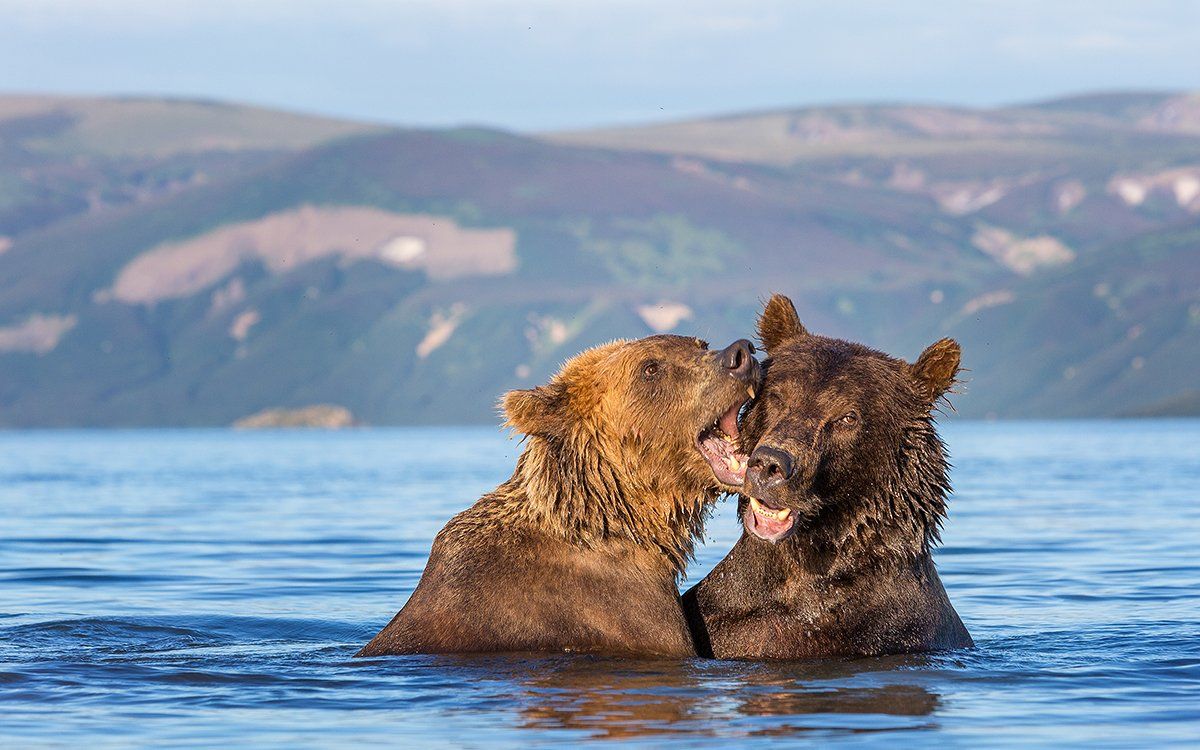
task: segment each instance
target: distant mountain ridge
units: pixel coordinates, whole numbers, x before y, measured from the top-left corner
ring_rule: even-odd
[[[1090,95],[997,109],[888,105],[826,107],[533,137],[476,128],[421,130],[382,127],[212,102],[0,97],[0,426],[227,424],[265,410],[333,404],[368,425],[492,422],[499,393],[541,381],[569,354],[605,339],[676,330],[722,341],[749,334],[760,299],[774,290],[793,295],[809,327],[911,357],[935,337],[960,338],[972,381],[954,405],[965,416],[1049,417],[1192,412],[1200,353],[1200,96],[1136,92]]]
[[[1200,93],[1114,92],[1074,96],[1008,107],[977,108],[924,104],[845,104],[787,110],[767,110],[708,118],[548,134],[556,142],[570,143],[785,165],[801,160],[839,156],[960,154],[964,151],[1004,151],[1013,147],[1012,138],[1020,138],[1027,146],[1061,143],[1086,136],[1089,140],[1121,134],[1200,135]]]

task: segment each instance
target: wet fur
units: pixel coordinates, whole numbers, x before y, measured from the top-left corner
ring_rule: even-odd
[[[794,532],[774,545],[745,531],[733,549],[703,580],[684,595],[684,604],[699,653],[720,658],[796,658],[907,653],[972,646],[972,641],[943,589],[930,552],[938,540],[950,488],[945,448],[937,433],[932,410],[953,382],[959,363],[958,345],[948,339],[934,344],[912,365],[854,343],[810,335],[801,325],[789,300],[776,295],[766,307],[758,329],[770,355],[762,393],[748,411],[742,435],[749,448],[763,438],[786,450],[797,464],[793,488],[803,490],[787,504],[796,515]],[[863,411],[863,430],[849,439],[832,434],[828,421],[852,407]],[[747,498],[739,499],[739,520],[747,510]]]
[[[710,468],[694,449],[694,433],[707,418],[705,401],[732,402],[746,386],[713,376],[694,339],[663,335],[634,342],[616,342],[576,356],[547,386],[507,394],[503,405],[510,425],[528,437],[512,477],[448,523],[436,538],[423,577],[404,608],[358,655],[500,651],[570,651],[663,656],[694,656],[676,585],[718,489]],[[629,377],[647,357],[656,357],[668,375],[646,384]]]

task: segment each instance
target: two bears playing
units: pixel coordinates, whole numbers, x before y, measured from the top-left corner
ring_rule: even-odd
[[[744,339],[716,352],[698,339],[667,335],[610,343],[573,357],[546,386],[508,393],[502,401],[508,424],[527,438],[512,477],[457,516],[437,535],[422,579],[405,606],[357,655],[515,651],[569,651],[658,657],[779,658],[880,655],[971,646],[971,639],[945,594],[930,554],[946,509],[948,463],[931,412],[955,381],[961,353],[953,340],[938,341],[911,365],[860,345],[807,333],[788,298],[775,294],[760,315],[757,331],[769,357],[761,366]],[[722,492],[738,492],[744,535],[710,574],[681,598],[676,588],[711,505]]]

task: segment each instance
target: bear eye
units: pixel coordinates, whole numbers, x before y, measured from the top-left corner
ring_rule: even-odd
[[[841,426],[845,426],[847,427],[856,425],[859,420],[859,415],[855,412],[852,411],[839,418],[838,423]]]
[[[643,363],[642,368],[642,374],[643,378],[649,380],[657,377],[660,371],[660,363],[654,360],[650,360]]]

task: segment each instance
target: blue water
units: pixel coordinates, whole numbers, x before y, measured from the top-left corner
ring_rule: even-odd
[[[396,612],[418,580],[431,539],[448,517],[508,476],[518,447],[495,429],[374,430],[337,433],[237,433],[222,431],[0,432],[0,746],[276,746],[528,747],[607,739],[717,747],[802,740],[851,745],[1189,745],[1200,738],[1200,422],[950,423],[943,429],[954,456],[956,491],[938,560],[946,587],[978,644],[975,650],[932,656],[769,664],[693,660],[642,662],[590,657],[404,657],[359,661],[350,656]],[[695,581],[726,553],[739,532],[731,501],[720,505],[689,576]]]

